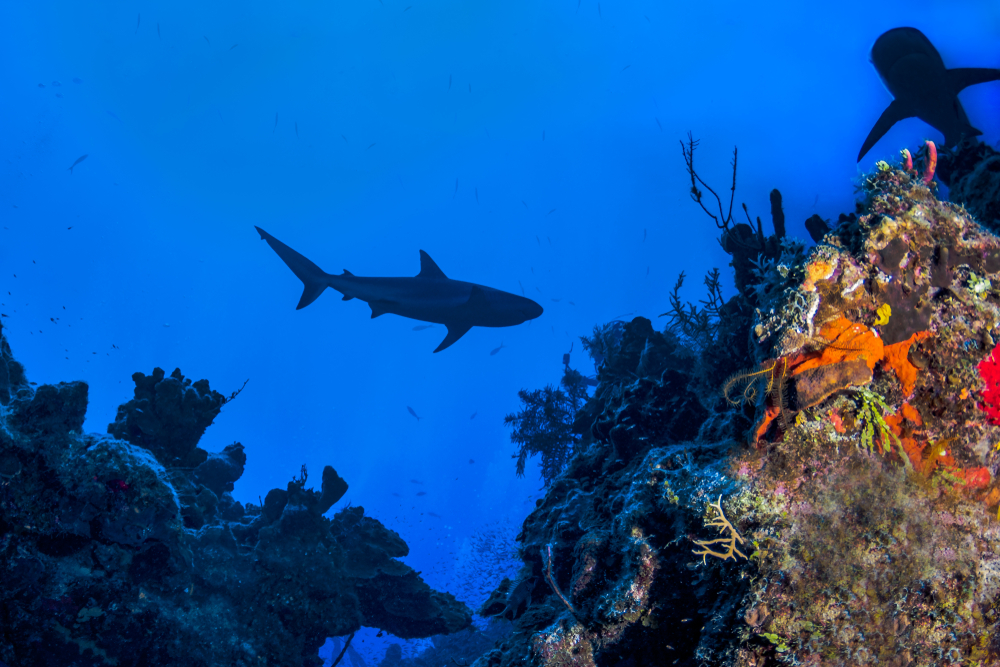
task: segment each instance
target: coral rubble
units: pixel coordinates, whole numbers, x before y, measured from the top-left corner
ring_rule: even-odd
[[[13,665],[153,665],[202,666],[321,665],[318,650],[326,638],[349,634],[363,626],[378,627],[406,639],[460,631],[471,623],[470,611],[451,595],[431,590],[411,568],[396,559],[409,553],[405,541],[356,506],[339,511],[331,520],[323,516],[347,491],[347,484],[329,465],[323,470],[320,492],[306,487],[307,473],[268,493],[262,507],[239,503],[230,495],[247,459],[239,442],[211,455],[196,445],[226,401],[203,380],[193,383],[176,370],[168,377],[160,368],[148,376],[135,373],[135,398],[120,407],[107,436],[81,433],[87,402],[87,385],[81,382],[32,387],[0,332],[0,661]]]

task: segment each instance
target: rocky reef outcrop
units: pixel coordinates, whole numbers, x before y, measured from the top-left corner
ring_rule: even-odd
[[[893,667],[1000,664],[1000,514],[1000,352],[1000,241],[964,207],[937,198],[930,163],[919,174],[910,164],[882,164],[864,179],[857,212],[821,229],[815,248],[756,232],[757,255],[740,257],[741,293],[700,321],[701,343],[658,332],[640,318],[602,339],[600,385],[574,426],[590,430],[564,473],[554,480],[518,535],[524,565],[518,578],[504,581],[479,612],[513,619],[514,632],[475,663],[476,667],[530,665],[589,667],[599,665],[889,665]],[[991,172],[990,163],[966,168],[966,174]],[[974,206],[985,207],[992,196],[978,191]],[[653,361],[654,373],[639,369],[641,357]],[[718,377],[719,368],[733,369],[728,380]]]
[[[357,507],[347,507],[329,519],[323,515],[345,494],[348,485],[329,465],[323,470],[320,489],[307,488],[307,473],[268,493],[262,507],[237,502],[231,494],[248,458],[238,442],[211,454],[196,445],[227,400],[204,380],[192,383],[177,370],[168,376],[159,368],[149,376],[136,372],[134,398],[120,407],[107,435],[81,433],[87,402],[87,384],[78,382],[32,387],[0,331],[0,660],[12,665],[156,665],[201,666],[320,665],[318,650],[327,637],[346,635],[364,626],[382,628],[400,637],[415,638],[459,631],[471,624],[470,610],[449,594],[434,591],[410,568],[398,560],[409,551],[402,538]]]

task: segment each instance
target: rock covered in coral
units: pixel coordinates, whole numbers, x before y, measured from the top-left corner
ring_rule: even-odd
[[[409,551],[401,538],[358,507],[345,508],[330,520],[322,515],[346,493],[347,483],[329,466],[323,471],[321,491],[306,488],[306,474],[269,494],[264,509],[234,501],[230,493],[247,460],[239,442],[214,455],[197,448],[197,440],[218,413],[223,398],[203,381],[192,383],[176,371],[168,378],[159,368],[150,376],[136,373],[136,398],[121,408],[109,430],[128,439],[79,433],[86,404],[86,384],[70,383],[32,388],[0,335],[0,493],[0,601],[4,630],[0,643],[0,661],[13,665],[75,664],[212,666],[217,665],[319,665],[318,650],[328,636],[348,635],[363,625],[382,628],[400,637],[422,637],[458,631],[471,623],[469,610],[449,594],[432,591],[411,568],[397,560]]]
[[[135,384],[134,398],[119,407],[115,422],[109,425],[108,432],[112,435],[148,450],[165,466],[194,467],[206,461],[207,453],[196,448],[198,441],[220,411],[226,400],[222,395],[210,389],[206,379],[193,383],[176,370],[167,378],[163,369],[157,368],[148,377],[139,371],[131,376]]]
[[[660,380],[605,371],[588,412],[595,435],[551,486],[519,534],[525,566],[517,580],[500,586],[482,611],[515,618],[512,637],[478,660],[475,667],[528,664],[556,667],[637,664],[782,665],[1000,665],[1000,558],[1000,486],[996,481],[1000,435],[1000,355],[994,352],[1000,316],[1000,243],[960,206],[940,201],[923,175],[883,163],[865,181],[859,215],[843,217],[810,252],[785,242],[781,263],[761,261],[736,302],[754,307],[754,321],[744,328],[754,356],[749,366],[719,387],[730,402],[699,396],[704,411],[691,412],[702,427],[678,442],[671,421],[656,418],[685,393],[657,392],[668,372],[688,373],[690,387],[702,386],[709,363],[664,369]],[[616,348],[628,333],[623,326],[605,359],[636,361]],[[673,358],[692,359],[678,348]],[[726,438],[742,432],[743,443]]]
[[[911,172],[882,163],[865,181],[865,206],[857,220],[832,230],[804,261],[802,276],[818,274],[817,266],[831,267],[760,311],[755,336],[762,358],[781,359],[792,384],[828,368],[832,376],[815,399],[788,406],[760,400],[758,426],[751,436],[758,446],[739,457],[737,477],[748,485],[730,504],[739,524],[758,547],[759,578],[752,589],[741,659],[752,665],[784,661],[817,665],[997,665],[1000,648],[996,643],[1000,535],[995,518],[1000,500],[995,445],[1000,435],[984,407],[985,387],[978,368],[992,352],[1000,313],[1000,241],[974,221],[964,208],[936,199],[932,186]],[[860,372],[852,378],[831,370],[844,363],[854,364]],[[766,427],[781,411],[789,411],[786,428]],[[798,301],[812,304],[808,310],[787,308]]]

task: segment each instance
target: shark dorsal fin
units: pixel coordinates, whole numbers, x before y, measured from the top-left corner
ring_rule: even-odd
[[[441,270],[425,251],[420,250],[421,269],[417,276],[419,278],[443,279],[447,279],[446,275]]]

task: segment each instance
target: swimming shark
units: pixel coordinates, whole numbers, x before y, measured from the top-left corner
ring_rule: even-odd
[[[296,309],[304,308],[317,299],[328,286],[343,294],[344,302],[355,298],[369,303],[372,319],[388,312],[416,320],[446,325],[448,334],[434,351],[439,352],[451,346],[473,327],[503,327],[514,326],[543,315],[543,307],[527,298],[477,284],[449,279],[425,251],[420,250],[420,272],[414,277],[358,277],[346,270],[340,275],[328,274],[308,259],[260,228],[254,227],[260,235],[304,284],[304,290]]]
[[[946,69],[941,56],[925,35],[915,28],[902,27],[890,30],[880,36],[872,47],[870,59],[885,86],[894,99],[883,112],[865,140],[858,156],[858,162],[895,123],[908,118],[917,117],[941,132],[945,138],[944,146],[954,146],[965,137],[977,136],[983,133],[971,125],[957,95],[968,86],[1000,79],[1000,70],[989,68],[964,68]]]

